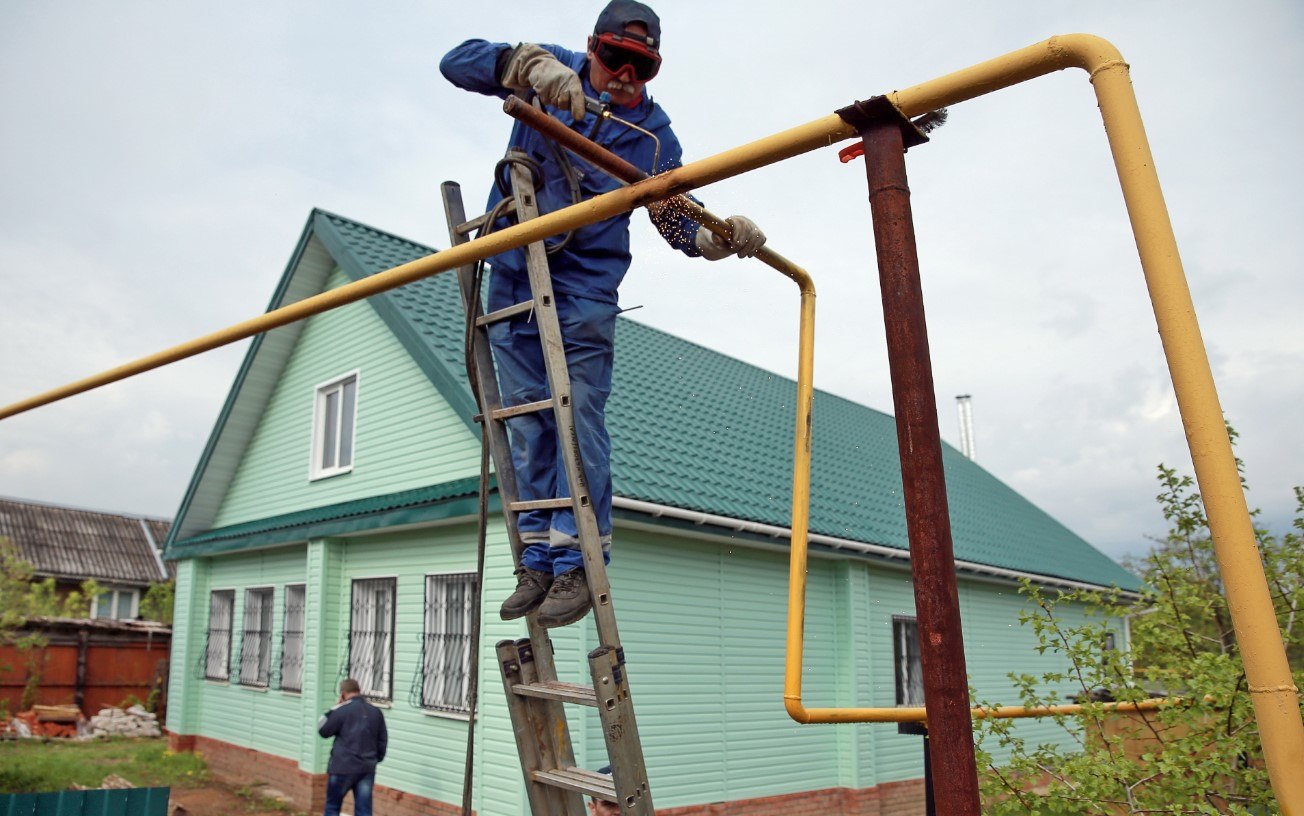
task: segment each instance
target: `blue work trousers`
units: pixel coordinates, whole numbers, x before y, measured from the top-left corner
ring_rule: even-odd
[[[620,308],[613,303],[559,294],[555,298],[571,386],[571,406],[589,494],[603,545],[604,561],[609,561],[612,496],[610,464],[611,445],[605,424],[605,406],[611,390],[615,320]],[[564,461],[560,453],[554,412],[545,410],[511,418],[507,421],[520,501],[568,497],[570,493]],[[550,395],[539,332],[532,312],[488,327],[504,407],[544,400]],[[521,562],[525,567],[557,575],[584,566],[572,509],[531,511],[518,515],[518,525],[525,548]],[[533,299],[527,281],[500,273],[491,280],[488,309],[493,311]]]
[[[375,775],[374,771],[369,773],[347,774],[329,774],[327,782],[326,801],[323,816],[339,816],[345,795],[351,790],[353,792],[354,816],[372,816],[373,787]]]

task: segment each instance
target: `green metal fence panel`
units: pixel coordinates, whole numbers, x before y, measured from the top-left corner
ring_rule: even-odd
[[[0,816],[166,816],[170,795],[170,787],[155,788],[109,789],[45,793],[0,794]]]

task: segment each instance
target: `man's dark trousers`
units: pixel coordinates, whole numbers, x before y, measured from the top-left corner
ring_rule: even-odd
[[[349,791],[353,791],[354,807],[354,816],[372,816],[372,790],[375,776],[374,771],[369,773],[347,774],[330,774],[328,778],[324,816],[339,816],[344,797]]]

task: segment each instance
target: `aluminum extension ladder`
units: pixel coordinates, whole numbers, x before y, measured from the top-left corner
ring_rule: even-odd
[[[544,243],[539,241],[525,248],[532,300],[487,314],[480,314],[480,292],[474,290],[474,265],[460,267],[458,274],[464,308],[475,307],[473,364],[479,387],[476,396],[495,468],[514,562],[519,566],[523,548],[517,524],[517,514],[534,509],[571,507],[575,515],[600,646],[587,655],[593,686],[558,681],[548,632],[537,623],[537,611],[527,615],[528,638],[500,641],[496,648],[532,816],[585,816],[584,795],[616,803],[625,816],[655,816],[649,786],[596,520],[589,497],[579,452],[575,444],[569,380]],[[554,411],[571,497],[520,502],[505,421],[510,417],[541,410]],[[551,399],[503,409],[491,356],[486,327],[529,311],[538,323]],[[610,777],[576,766],[564,707],[566,703],[597,707],[612,773]],[[487,223],[492,213],[467,221],[459,184],[446,181],[441,187],[452,247],[466,242]],[[520,162],[509,162],[513,206],[519,223],[538,216],[531,172]]]

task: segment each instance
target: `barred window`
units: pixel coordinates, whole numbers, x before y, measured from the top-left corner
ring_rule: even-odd
[[[352,584],[348,671],[350,677],[357,680],[365,697],[378,700],[392,700],[393,650],[396,580],[392,578],[354,580]]]
[[[264,687],[268,686],[271,664],[273,600],[274,590],[270,588],[246,589],[239,681],[241,685]]]
[[[421,707],[430,709],[459,712],[469,712],[468,689],[471,616],[475,582],[474,573],[426,576],[422,672]]]
[[[230,662],[232,623],[235,590],[217,590],[210,593],[210,613],[208,625],[205,655],[205,679],[228,680],[230,673]]]
[[[280,667],[280,688],[289,691],[301,691],[303,670],[306,594],[305,585],[287,585],[285,589],[285,600]]]
[[[912,617],[893,616],[893,630],[896,706],[924,706],[924,694],[919,636],[917,620]]]

